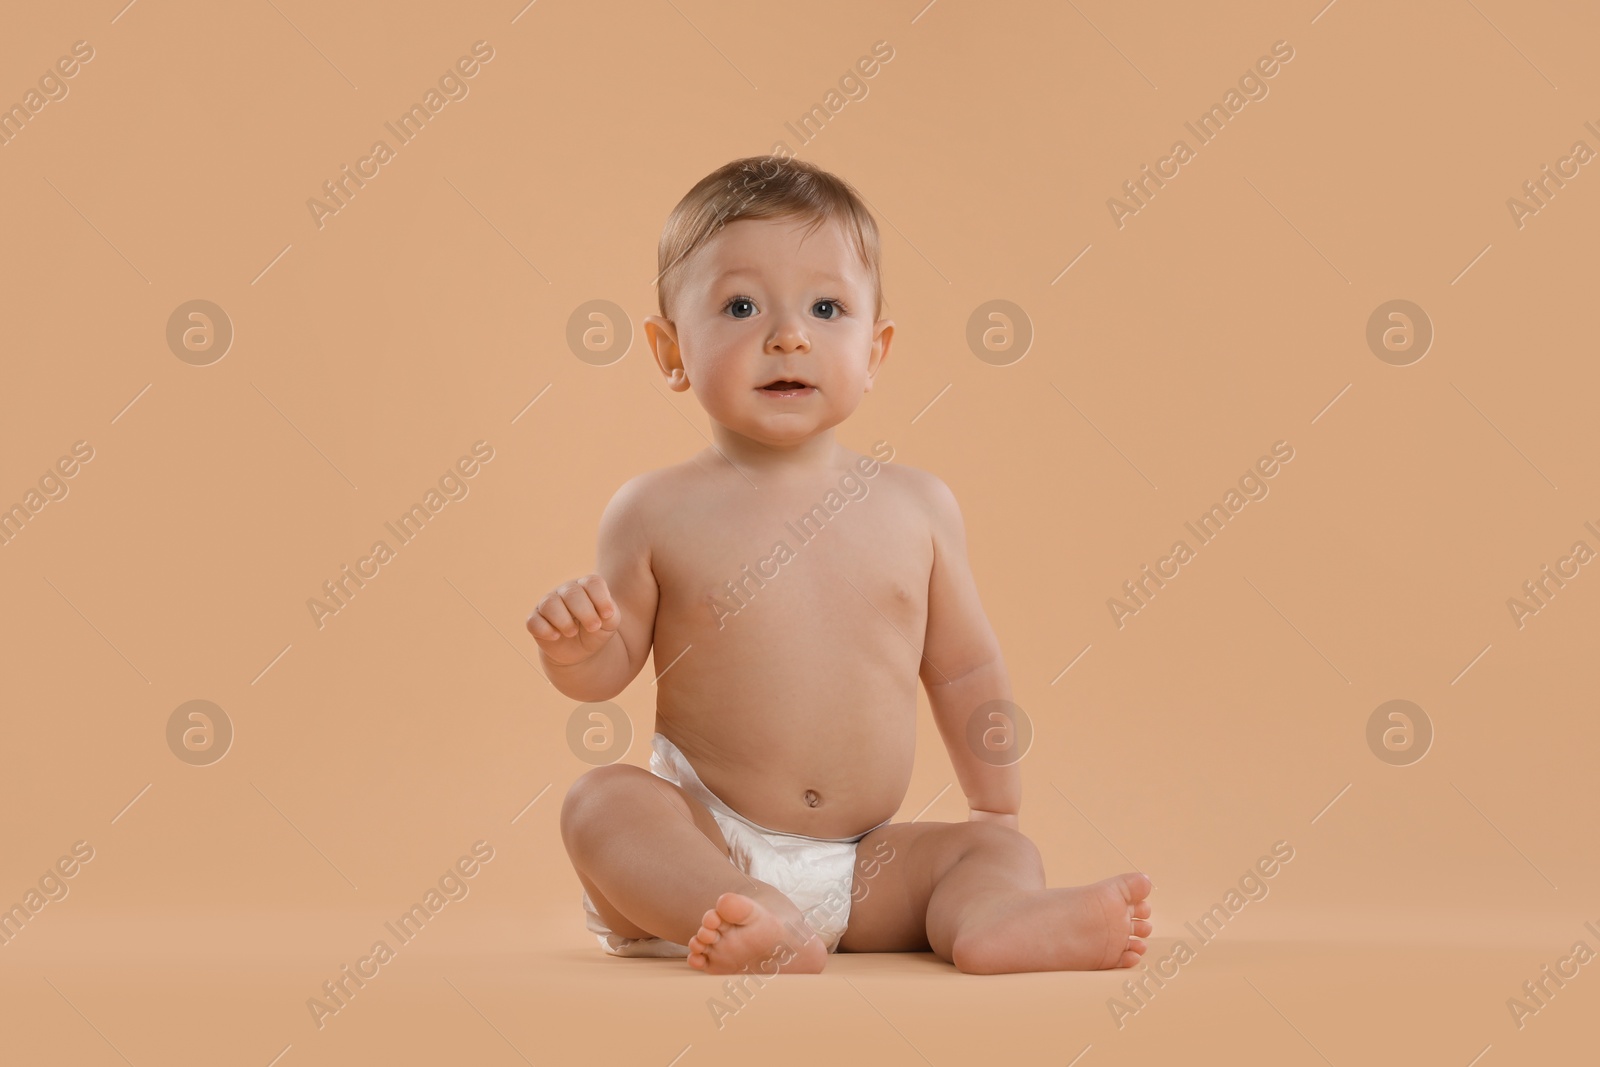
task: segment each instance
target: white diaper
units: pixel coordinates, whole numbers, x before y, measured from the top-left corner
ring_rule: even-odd
[[[834,952],[848,924],[857,844],[870,830],[850,838],[824,839],[772,831],[739,815],[704,785],[685,756],[666,736],[658,732],[653,735],[649,771],[677,785],[708,808],[729,845],[731,862],[741,871],[780,890],[800,909],[808,928],[822,938],[829,952]],[[614,933],[606,926],[585,889],[582,900],[588,930],[596,934],[603,951],[620,956],[687,957],[687,946],[658,937],[630,938]]]

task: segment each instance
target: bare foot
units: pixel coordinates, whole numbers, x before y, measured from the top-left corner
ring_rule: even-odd
[[[715,907],[704,914],[701,927],[688,943],[690,966],[714,974],[733,974],[748,970],[764,974],[787,973],[821,973],[828,953],[819,935],[805,926],[797,909],[790,905],[791,916],[785,916],[760,901],[739,893],[727,892],[718,897]]]
[[[1108,969],[1133,967],[1147,948],[1144,938],[1152,934],[1149,878],[1141,873],[1126,873],[1087,886],[991,893],[973,902],[969,915],[964,915],[952,948],[953,963],[963,972],[988,974],[1035,971]]]

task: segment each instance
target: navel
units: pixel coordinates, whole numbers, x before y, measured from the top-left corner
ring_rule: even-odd
[[[813,790],[807,788],[803,795],[804,802],[810,807],[817,807],[821,802],[820,794]]]

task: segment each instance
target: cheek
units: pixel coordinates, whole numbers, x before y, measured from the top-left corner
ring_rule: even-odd
[[[698,354],[697,362],[701,368],[703,374],[712,374],[723,380],[731,372],[737,369],[740,362],[739,355],[742,347],[747,343],[740,338],[739,331],[724,329],[713,333],[706,338],[704,346]]]
[[[690,344],[685,356],[685,366],[690,380],[696,390],[719,397],[734,395],[746,372],[741,370],[741,343],[735,330],[719,329],[699,335]]]
[[[724,342],[717,332],[698,326],[692,327],[680,323],[678,335],[680,355],[686,367],[692,376],[695,370],[706,365],[709,357],[713,356]]]
[[[867,370],[871,357],[871,331],[864,327],[841,332],[838,342],[839,356],[837,373],[853,381],[865,382],[867,378]]]

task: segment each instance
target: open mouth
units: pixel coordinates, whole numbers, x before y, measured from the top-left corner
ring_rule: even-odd
[[[774,396],[793,397],[809,394],[815,388],[802,381],[787,379],[781,379],[762,386],[760,390]]]

